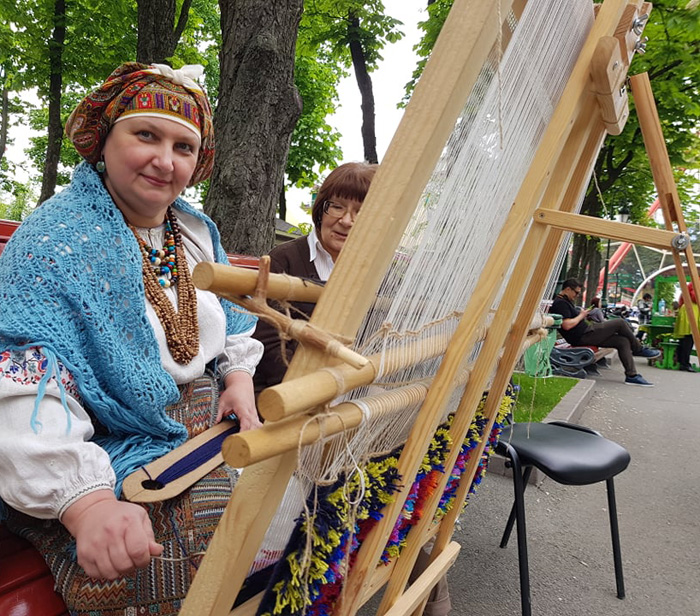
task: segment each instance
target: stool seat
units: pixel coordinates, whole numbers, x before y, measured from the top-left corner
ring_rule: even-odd
[[[573,429],[552,423],[516,423],[503,429],[499,440],[500,454],[505,455],[504,447],[507,442],[516,448],[522,466],[534,466],[559,483],[567,485],[586,485],[603,481],[618,474],[627,468],[631,459],[629,453],[620,445],[593,433]]]
[[[603,437],[592,429],[564,422],[545,423],[513,423],[502,430],[496,451],[507,458],[506,465],[513,469],[514,502],[499,547],[506,548],[513,527],[516,523],[521,594],[521,616],[531,616],[530,580],[527,547],[524,492],[533,468],[538,468],[550,478],[564,485],[585,485],[602,482],[606,483],[615,575],[618,598],[622,599],[625,595],[614,486],[614,477],[626,469],[630,462],[630,455],[622,446]]]

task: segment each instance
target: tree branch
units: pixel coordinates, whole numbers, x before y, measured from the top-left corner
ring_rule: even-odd
[[[184,0],[182,5],[177,24],[173,33],[172,46],[173,53],[188,22],[189,11],[192,0]]]

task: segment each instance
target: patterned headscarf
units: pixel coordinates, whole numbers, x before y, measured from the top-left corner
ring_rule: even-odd
[[[129,62],[118,67],[99,88],[90,94],[77,106],[68,119],[65,130],[78,152],[88,163],[95,164],[100,160],[105,140],[114,123],[130,114],[143,113],[150,115],[163,115],[184,125],[200,135],[201,141],[197,164],[189,184],[194,185],[208,178],[212,171],[215,147],[211,109],[207,97],[195,80],[202,72],[202,66],[192,65],[176,70],[166,65],[155,64],[151,65]]]

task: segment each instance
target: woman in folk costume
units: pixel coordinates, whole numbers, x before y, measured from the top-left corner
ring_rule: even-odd
[[[111,74],[105,83],[81,102],[67,121],[66,132],[83,158],[68,187],[40,206],[16,231],[0,259],[0,475],[0,492],[9,529],[28,538],[45,557],[72,615],[117,615],[138,607],[150,614],[176,614],[237,478],[234,470],[219,466],[181,496],[145,507],[119,500],[123,478],[230,414],[236,414],[243,430],[259,426],[254,400],[252,376],[263,346],[251,337],[256,320],[236,307],[194,287],[190,271],[200,261],[228,262],[214,223],[179,197],[184,188],[206,179],[211,174],[214,152],[211,107],[196,81],[202,67],[174,70],[167,66],[126,63]]]
[[[679,302],[679,309],[676,318],[674,328],[674,335],[679,341],[677,349],[677,356],[680,366],[680,370],[694,372],[690,359],[694,341],[693,340],[692,332],[687,310],[684,306],[684,299],[682,295]],[[691,305],[695,320],[700,328],[700,313],[694,288],[691,281],[688,285],[688,290],[692,301]]]

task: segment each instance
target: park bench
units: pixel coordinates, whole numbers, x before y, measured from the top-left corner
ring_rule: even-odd
[[[607,366],[607,356],[613,353],[615,349],[595,346],[572,346],[560,338],[556,343],[550,354],[550,360],[554,374],[562,376],[568,376],[576,378],[585,378],[590,374],[598,374],[598,367]]]

